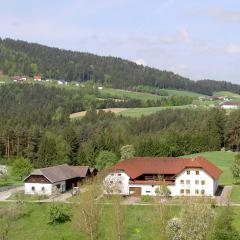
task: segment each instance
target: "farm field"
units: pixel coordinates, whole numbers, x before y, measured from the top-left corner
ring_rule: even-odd
[[[153,114],[163,110],[170,109],[177,109],[190,108],[193,106],[191,105],[186,105],[182,106],[176,106],[162,107],[158,107],[140,108],[128,108],[124,111],[117,114],[126,117],[141,117],[143,114],[144,116]]]
[[[238,94],[227,91],[222,91],[218,92],[215,92],[214,95],[217,96],[225,96],[233,98],[240,98],[240,95]]]
[[[109,97],[117,98],[122,99],[138,99],[143,101],[152,100],[156,101],[157,100],[162,98],[162,96],[152,94],[148,93],[136,92],[123,90],[119,89],[108,88],[104,88],[101,90],[99,90],[100,94],[100,96],[104,98]]]
[[[121,115],[125,117],[141,117],[142,115],[147,116],[145,115],[150,115],[163,110],[168,109],[178,109],[189,108],[193,106],[191,105],[185,105],[181,106],[177,106],[161,107],[157,107],[139,108],[115,108],[101,109],[106,112],[110,111],[116,113],[117,115]],[[83,112],[79,112],[70,114],[70,119],[75,119],[80,118],[85,116],[86,112],[87,111],[81,111]]]
[[[138,92],[123,90],[119,89],[107,88],[102,88],[104,89],[100,90],[100,93],[102,97],[108,97],[108,96],[116,98],[117,98],[138,99],[144,101],[151,100],[155,100],[155,101],[162,98],[162,96],[157,95],[149,93]],[[168,92],[169,96],[182,96],[197,97],[202,96],[204,95],[188,91],[180,90],[162,89],[167,92]]]
[[[205,95],[193,92],[182,90],[166,89],[162,89],[167,92],[168,92],[169,96],[182,96],[197,97],[203,96]]]

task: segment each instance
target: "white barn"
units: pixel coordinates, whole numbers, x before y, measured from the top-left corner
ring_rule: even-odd
[[[137,195],[149,195],[153,196],[157,194],[161,185],[166,185],[171,196],[214,196],[215,193],[218,187],[218,179],[221,174],[221,170],[206,159],[202,157],[190,158],[157,157],[136,157],[117,163],[114,167],[113,171],[105,178],[104,183],[105,193],[108,194]]]
[[[64,192],[69,189],[78,185],[78,183],[87,177],[93,175],[91,169],[87,166],[70,166],[66,164],[61,165],[49,167],[38,169],[32,172],[29,176],[25,178],[24,182],[24,186],[25,194],[52,195],[55,188],[60,192]]]

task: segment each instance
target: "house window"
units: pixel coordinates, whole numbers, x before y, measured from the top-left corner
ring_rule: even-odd
[[[195,190],[195,194],[198,195],[199,194],[199,190]]]
[[[202,180],[201,183],[201,185],[205,185],[205,180]]]
[[[121,176],[121,173],[118,173],[118,176]]]
[[[188,169],[187,174],[188,175],[190,175],[190,171]]]
[[[45,187],[42,187],[41,190],[44,191],[45,191]]]
[[[184,189],[181,189],[180,192],[182,194],[184,194]]]
[[[199,175],[199,171],[196,171],[196,175]]]
[[[199,180],[195,180],[195,184],[198,185],[199,184]]]
[[[31,191],[35,191],[35,187],[33,185],[31,189],[33,190]]]
[[[205,190],[202,189],[201,192],[202,196],[203,195],[205,194]]]
[[[59,190],[61,186],[61,184],[58,184],[56,186]]]
[[[190,194],[190,190],[188,189],[186,189],[186,194]]]
[[[121,182],[123,181],[118,181],[119,184],[123,183]]]
[[[111,184],[113,184],[113,181],[110,181]]]
[[[186,184],[190,184],[190,180],[186,180]]]
[[[150,193],[150,191],[146,191],[146,193]]]
[[[181,180],[180,183],[183,184],[184,184],[184,180]]]

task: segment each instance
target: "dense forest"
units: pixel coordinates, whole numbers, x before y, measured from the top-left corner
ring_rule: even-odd
[[[162,71],[153,68],[141,66],[129,61],[114,57],[101,57],[93,54],[70,51],[54,48],[44,46],[39,44],[31,43],[9,39],[0,40],[0,69],[7,75],[22,75],[32,76],[36,74],[41,74],[43,78],[62,79],[69,81],[74,81],[83,82],[91,80],[115,88],[128,89],[140,85],[147,85],[151,87],[163,88],[180,89],[211,95],[215,91],[231,91],[236,93],[240,93],[240,86],[236,84],[220,81],[203,80],[195,82],[168,71]]]
[[[24,157],[29,158],[35,167],[40,167],[58,164],[62,163],[96,165],[96,161],[100,153],[107,152],[115,155],[116,159],[120,159],[120,148],[131,143],[135,150],[135,154],[139,156],[178,156],[205,151],[219,150],[223,148],[235,150],[240,150],[240,127],[239,122],[240,112],[236,111],[226,115],[225,111],[220,109],[185,109],[165,110],[155,114],[135,119],[118,116],[110,112],[106,113],[102,111],[97,112],[95,107],[97,103],[95,90],[91,87],[83,90],[65,89],[49,87],[39,84],[7,84],[0,87],[0,161],[11,163],[17,157]],[[83,109],[89,109],[85,117],[79,120],[71,122],[68,114],[73,111],[79,111]]]

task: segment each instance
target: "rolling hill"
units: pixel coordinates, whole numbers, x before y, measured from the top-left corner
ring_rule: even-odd
[[[43,78],[62,79],[69,81],[73,81],[84,82],[89,80],[96,81],[104,85],[111,86],[114,88],[127,89],[132,86],[141,85],[146,85],[166,89],[175,89],[210,95],[216,91],[231,91],[235,93],[240,93],[240,85],[229,83],[223,81],[201,80],[196,82],[168,71],[163,71],[156,69],[139,65],[133,62],[115,57],[105,57],[92,54],[66,50],[44,46],[39,44],[16,40],[8,39],[0,39],[0,69],[6,74],[11,76],[17,74],[31,76],[35,74],[41,74]]]

